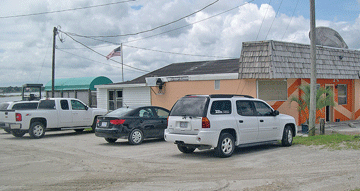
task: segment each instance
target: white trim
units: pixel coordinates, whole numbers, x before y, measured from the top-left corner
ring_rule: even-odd
[[[96,85],[93,87],[98,88],[110,89],[119,88],[124,88],[139,87],[146,87],[146,83],[141,83],[137,84],[119,84],[103,85]]]

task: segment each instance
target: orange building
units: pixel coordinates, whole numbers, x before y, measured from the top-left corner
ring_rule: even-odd
[[[191,94],[245,94],[265,100],[276,110],[294,117],[299,125],[305,122],[306,116],[305,112],[300,113],[297,109],[298,105],[294,102],[289,102],[292,96],[300,97],[299,85],[310,84],[310,45],[275,41],[260,41],[258,42],[243,42],[240,59],[235,59],[208,61],[179,63],[171,64],[128,82],[113,84],[109,85],[113,90],[115,86],[125,89],[140,87],[146,87],[150,93],[149,97],[151,105],[161,106],[170,109],[179,98]],[[317,82],[318,86],[331,88],[334,92],[334,100],[336,104],[334,107],[326,107],[317,113],[317,118],[323,118],[327,121],[342,121],[360,119],[360,51],[354,50],[317,46]]]

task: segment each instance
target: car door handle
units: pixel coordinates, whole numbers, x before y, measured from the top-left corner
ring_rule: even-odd
[[[239,120],[239,123],[243,123],[243,120]]]
[[[264,122],[264,120],[260,120],[260,122]]]

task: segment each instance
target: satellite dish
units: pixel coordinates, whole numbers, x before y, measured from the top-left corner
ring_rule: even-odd
[[[348,49],[348,46],[338,32],[330,28],[326,27],[316,27],[315,31],[316,35],[316,42],[315,40],[316,45],[326,46],[338,48],[343,48]],[[310,34],[309,32],[309,36],[310,38]]]

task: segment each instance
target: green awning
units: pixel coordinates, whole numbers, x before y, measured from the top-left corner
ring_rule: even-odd
[[[73,78],[55,79],[54,89],[55,91],[68,90],[97,90],[93,87],[96,85],[101,85],[113,83],[109,78],[102,76],[98,76],[100,77],[89,77]],[[45,86],[45,91],[52,91],[52,81],[50,80]]]

